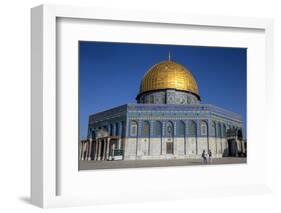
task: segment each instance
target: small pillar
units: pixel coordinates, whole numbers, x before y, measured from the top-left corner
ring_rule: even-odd
[[[110,159],[109,158],[109,152],[110,142],[110,138],[107,138],[107,147],[106,156],[106,160]]]
[[[97,160],[101,160],[101,139],[99,142],[98,155]]]
[[[89,139],[91,140],[87,143],[89,143],[88,156],[88,160],[91,160],[92,144],[92,139]]]
[[[113,144],[112,149],[112,154],[111,155],[113,160],[114,158],[114,156],[115,144]]]
[[[83,142],[80,142],[80,159],[83,160],[84,160],[83,153]]]
[[[98,139],[96,139],[95,149],[95,153],[94,158],[96,160],[98,160]]]
[[[104,138],[103,140],[103,153],[102,160],[105,160],[106,155],[105,157],[106,153],[106,142]]]

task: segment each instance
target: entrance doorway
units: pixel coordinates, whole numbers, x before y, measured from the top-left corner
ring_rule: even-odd
[[[238,149],[237,144],[235,139],[229,139],[228,142],[228,146],[229,156],[233,157],[237,157],[238,155]]]
[[[167,139],[166,142],[166,154],[173,154],[174,152],[174,145],[173,147],[174,143],[173,145],[174,139],[173,141],[174,135],[174,126],[172,122],[170,120],[168,123],[167,121],[166,132]]]
[[[166,154],[173,154],[173,142],[166,142]]]

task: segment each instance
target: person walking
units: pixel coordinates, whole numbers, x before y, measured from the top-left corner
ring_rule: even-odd
[[[208,153],[209,159],[209,164],[213,163],[212,162],[212,153],[210,149],[209,149]]]
[[[202,155],[203,160],[203,164],[207,164],[207,154],[205,150],[203,150]]]

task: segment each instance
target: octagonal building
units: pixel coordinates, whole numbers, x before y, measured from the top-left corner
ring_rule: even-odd
[[[136,97],[137,103],[123,105],[94,114],[89,116],[88,133],[88,139],[81,142],[80,151],[80,159],[85,160],[108,160],[173,159],[200,158],[202,154],[203,150],[212,152],[213,157],[218,158],[228,156],[241,156],[245,153],[242,132],[242,123],[241,116],[237,114],[210,104],[201,104],[201,100],[198,86],[195,79],[190,70],[179,64],[173,61],[169,60],[154,65],[146,72],[140,84],[139,92]]]

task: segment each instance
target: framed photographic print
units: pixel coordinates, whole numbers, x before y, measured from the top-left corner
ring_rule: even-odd
[[[206,165],[240,163],[246,163],[246,74],[247,48],[214,47],[121,43],[85,41],[79,41],[79,117],[80,131],[79,170],[130,168],[197,165]],[[210,104],[210,102],[215,102],[241,113],[235,113]],[[122,100],[137,102],[133,103],[122,104]],[[110,82],[105,87],[104,82]]]
[[[270,95],[272,84],[272,21],[267,19],[203,16],[108,10],[89,8],[44,5],[32,9],[32,163],[32,180],[31,197],[34,204],[43,207],[48,207],[82,205],[150,200],[161,200],[205,196],[262,193],[270,191],[270,129],[268,125],[272,101]],[[255,122],[256,115],[259,115],[260,122]]]

